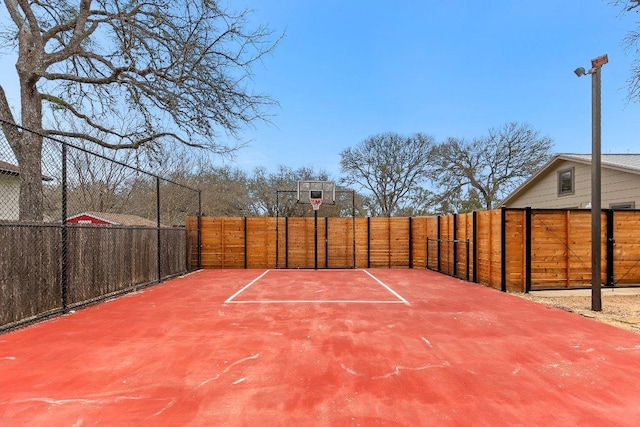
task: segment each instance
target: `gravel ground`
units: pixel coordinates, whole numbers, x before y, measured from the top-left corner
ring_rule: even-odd
[[[514,294],[523,298],[543,304],[555,307],[603,322],[617,327],[635,332],[640,334],[640,294],[628,295],[614,295],[606,294],[602,296],[602,312],[596,312],[591,310],[591,295],[582,295],[542,296],[538,295],[534,292],[529,294]]]

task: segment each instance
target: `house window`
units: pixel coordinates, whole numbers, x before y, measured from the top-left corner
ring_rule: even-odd
[[[574,181],[575,183],[574,175],[575,169],[573,168],[558,171],[557,175],[558,177],[558,196],[570,195],[574,194]]]
[[[610,209],[635,209],[635,201],[631,201],[629,202],[611,203],[609,206]]]

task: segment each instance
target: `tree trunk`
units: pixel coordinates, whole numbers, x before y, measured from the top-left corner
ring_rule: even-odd
[[[25,53],[21,50],[17,66],[20,81],[22,125],[26,130],[19,131],[19,137],[6,137],[16,157],[20,171],[19,217],[21,221],[34,221],[39,222],[43,221],[43,205],[42,160],[42,148],[43,144],[42,129],[42,99],[37,87],[38,77],[32,73],[23,71],[27,68],[21,66],[24,60]]]
[[[41,161],[42,155],[42,137],[34,133],[24,132],[21,136],[19,144],[15,148],[13,142],[11,145],[18,161],[20,172],[19,217],[21,221],[34,221],[39,222],[43,221],[43,191]]]

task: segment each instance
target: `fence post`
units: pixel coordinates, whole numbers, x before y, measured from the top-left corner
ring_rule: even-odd
[[[314,269],[318,270],[318,224],[317,222],[318,218],[317,214],[317,210],[314,210]]]
[[[161,224],[161,217],[160,194],[160,179],[158,175],[156,178],[156,203],[157,225],[157,264],[158,282],[162,282],[162,276],[161,253],[161,234],[160,230]]]
[[[429,266],[429,238],[427,235],[426,239],[425,256],[425,267],[426,269],[430,269]]]
[[[352,217],[353,239],[353,269],[357,268],[356,247],[356,222],[355,211],[356,213],[355,206],[355,192],[356,191],[352,190]]]
[[[473,210],[472,215],[472,243],[473,247],[472,254],[473,263],[472,282],[476,283],[478,282],[477,277],[477,240],[478,242],[477,233],[477,212]]]
[[[457,214],[453,214],[453,277],[457,277]]]
[[[61,299],[62,309],[64,312],[68,312],[68,231],[67,218],[68,214],[67,209],[67,145],[63,141],[62,146],[62,170],[61,207],[62,222],[61,231]]]
[[[247,269],[247,265],[248,257],[247,251],[248,247],[247,242],[247,218],[245,215],[244,220],[244,269]]]
[[[329,217],[325,217],[325,264],[325,268],[329,269],[329,249],[328,245],[329,231],[329,226],[328,221],[329,223]]]
[[[507,278],[506,269],[506,209],[503,205],[501,208],[501,291],[506,293],[507,289],[506,276]]]
[[[275,268],[278,269],[279,267],[279,218],[278,209],[276,209],[276,216],[275,237]],[[277,191],[276,194],[278,194]]]
[[[392,229],[393,229],[391,221],[391,216],[387,217],[387,229],[388,233],[387,246],[387,252],[388,268],[391,268],[392,262]]]
[[[437,251],[436,255],[437,259],[437,271],[441,273],[441,216],[437,215]]]
[[[409,235],[409,268],[413,268],[413,243],[412,234],[413,236],[412,229],[412,217],[408,217]]]
[[[288,220],[289,216],[285,217],[285,268],[288,268],[289,263],[288,262],[288,257],[289,253],[288,252],[288,243],[289,239],[288,234],[289,233]]]
[[[198,269],[202,269],[202,199],[201,194],[202,196],[202,191],[198,189],[198,206],[197,229],[197,265]]]
[[[614,247],[615,243],[614,232],[614,210],[608,209],[606,212],[606,286],[614,286],[614,266],[615,262],[614,257]]]
[[[469,259],[470,251],[469,247],[470,241],[470,240],[468,237],[466,240],[466,280],[469,281],[470,265]]]
[[[529,293],[531,290],[532,279],[531,275],[532,265],[532,211],[531,207],[527,207],[525,211],[525,293]]]
[[[371,225],[370,223],[371,217],[367,217],[367,268],[370,268],[370,259],[371,251],[370,232]]]

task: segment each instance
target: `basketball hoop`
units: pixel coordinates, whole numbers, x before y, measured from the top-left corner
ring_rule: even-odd
[[[316,211],[318,210],[323,201],[323,199],[321,198],[310,198],[309,201],[312,206],[313,210]]]

